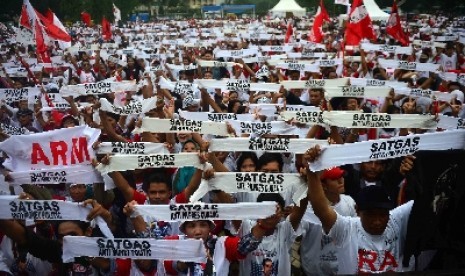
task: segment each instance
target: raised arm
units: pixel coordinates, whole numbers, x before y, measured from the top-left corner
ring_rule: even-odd
[[[307,166],[308,195],[309,200],[316,215],[320,220],[322,222],[322,226],[325,232],[328,233],[336,222],[337,216],[336,212],[330,207],[322,186],[320,178],[320,172],[314,172],[310,171]],[[318,145],[308,150],[305,154],[304,157],[307,162],[313,162],[321,155],[321,150]]]

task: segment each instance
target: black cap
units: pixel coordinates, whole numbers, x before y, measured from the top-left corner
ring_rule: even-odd
[[[360,211],[366,210],[377,209],[386,209],[390,210],[395,208],[395,204],[389,196],[385,189],[380,186],[372,185],[363,188],[356,197],[356,201],[357,207]]]

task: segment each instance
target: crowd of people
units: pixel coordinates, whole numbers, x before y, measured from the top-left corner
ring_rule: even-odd
[[[59,42],[49,45],[50,64],[42,63],[31,44],[18,37],[19,29],[4,26],[1,30],[0,114],[3,181],[0,185],[5,210],[0,212],[0,275],[323,275],[415,271],[438,269],[463,269],[463,239],[456,238],[456,248],[451,242],[423,244],[406,253],[410,221],[424,184],[413,185],[420,164],[452,163],[448,160],[420,159],[415,152],[423,149],[418,141],[424,137],[435,139],[435,150],[463,149],[465,73],[465,19],[430,15],[412,17],[402,23],[410,36],[410,46],[403,46],[386,34],[386,22],[373,23],[377,39],[350,46],[345,45],[343,24],[336,17],[324,24],[322,43],[308,42],[308,27],[313,21],[307,18],[243,20],[169,20],[146,23],[129,22],[123,27],[112,26],[112,41],[103,41],[99,26],[87,27],[79,23],[67,28],[72,37],[72,47],[64,49]],[[100,237],[113,246],[118,239],[137,242],[168,240],[201,240],[207,256],[203,262],[168,258],[179,253],[161,247],[157,258],[106,257],[102,255],[76,255],[71,263],[63,259],[68,236],[82,237],[82,247],[86,245],[85,237]],[[81,159],[74,156],[66,162],[65,152],[78,153],[84,149],[74,143],[68,150],[52,142],[83,126],[99,130],[95,138],[86,137],[91,158],[81,163],[102,178],[95,182],[64,181],[57,177],[42,178],[37,184],[21,177],[16,157],[31,161],[27,172],[67,171],[69,177],[79,170],[71,165]],[[86,221],[71,219],[54,220],[14,219],[8,215],[20,201],[77,203],[87,210]],[[156,213],[146,215],[140,205],[189,206],[202,206],[237,205],[237,220],[214,220],[209,218],[165,220]],[[453,206],[449,199],[461,200],[462,190],[451,184],[434,199],[434,212]],[[242,209],[241,204],[274,202],[270,215],[258,218]],[[347,147],[346,152],[336,156],[336,166],[314,168],[330,149]],[[356,159],[357,150],[350,145],[362,145],[373,140],[371,159]],[[456,158],[453,181],[463,184],[462,171],[464,159]],[[435,135],[459,133],[458,146],[448,146],[446,136]],[[39,151],[34,145],[50,142],[51,153]],[[31,136],[32,154],[29,149],[18,137]],[[438,223],[437,227],[461,220],[450,216]],[[391,146],[397,153],[383,157],[375,151],[391,151]],[[102,225],[102,218],[114,237],[109,237]],[[441,183],[444,174],[428,180]],[[138,155],[138,165],[133,165],[132,155]],[[448,256],[451,245],[455,262]],[[79,179],[88,179],[92,173],[87,173]],[[34,167],[41,162],[50,167]],[[414,149],[398,153],[403,148]]]

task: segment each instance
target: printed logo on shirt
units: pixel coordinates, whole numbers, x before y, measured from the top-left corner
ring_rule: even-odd
[[[172,229],[171,224],[163,221],[152,221],[150,224],[150,236],[156,239],[162,239],[166,236],[167,236],[171,235]]]
[[[362,249],[358,249],[358,271],[362,273],[395,271],[398,266],[398,263],[395,258],[393,254],[388,250],[375,251]]]

